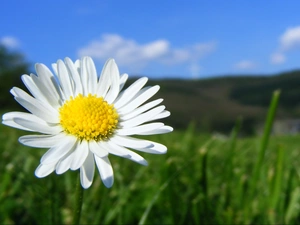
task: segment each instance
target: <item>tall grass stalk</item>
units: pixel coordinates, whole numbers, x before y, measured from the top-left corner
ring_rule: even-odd
[[[250,222],[248,216],[249,218],[249,214],[252,210],[251,208],[253,199],[255,199],[255,192],[256,192],[259,181],[262,171],[262,167],[265,155],[266,150],[268,145],[270,136],[272,129],[273,123],[276,113],[278,105],[280,94],[280,90],[277,90],[273,92],[273,93],[266,120],[262,137],[259,148],[258,157],[256,162],[254,166],[254,169],[252,177],[250,181],[250,185],[249,189],[247,205],[246,216],[246,221]]]
[[[143,225],[146,224],[146,221],[151,210],[153,206],[157,200],[162,191],[168,186],[170,182],[174,177],[174,176],[170,178],[160,186],[158,190],[149,203],[142,216],[139,222],[138,223],[139,225]]]
[[[271,133],[273,122],[275,117],[278,104],[280,95],[280,91],[276,90],[273,94],[270,106],[268,112],[266,121],[262,138],[260,145],[258,159],[256,164],[255,165],[253,176],[251,184],[251,189],[252,193],[255,192],[257,182],[259,178],[266,150],[268,145],[269,139]]]
[[[142,215],[141,219],[140,219],[138,224],[141,225],[147,224],[146,223],[146,221],[151,210],[153,206],[158,199],[160,195],[168,186],[172,180],[176,178],[176,177],[180,172],[183,169],[188,166],[189,161],[188,163],[180,168],[173,174],[160,186],[155,194],[149,203],[144,212]]]
[[[222,200],[219,205],[218,210],[218,214],[223,212],[226,211],[228,212],[225,220],[227,224],[231,224],[233,223],[233,219],[235,212],[233,212],[230,206],[231,206],[238,195],[239,186],[236,182],[236,178],[234,174],[234,163],[236,146],[238,134],[241,127],[242,119],[243,118],[238,118],[233,129],[232,130],[229,141],[229,146],[228,150],[227,159],[225,159],[225,167],[226,165],[224,176],[225,183],[224,190],[224,196],[222,196]]]
[[[271,182],[271,186],[272,188],[270,192],[269,211],[269,219],[271,224],[275,224],[278,220],[283,223],[282,217],[282,213],[278,215],[276,212],[277,207],[278,209],[278,204],[280,200],[282,185],[283,187],[283,179],[284,159],[284,154],[285,152],[282,145],[279,145],[277,151],[277,159],[275,171],[275,176],[273,176],[273,178]]]
[[[238,134],[241,126],[242,120],[242,118],[239,118],[236,122],[235,126],[232,131],[231,134],[229,149],[227,158],[226,163],[227,168],[225,177],[227,186],[226,187],[225,206],[226,207],[230,204],[232,189],[232,185],[231,181],[233,180],[233,167],[235,152],[236,145],[237,139]]]
[[[300,191],[300,187],[296,187],[293,191],[291,195],[290,203],[289,204],[287,208],[284,220],[285,220],[285,224],[290,224],[292,220],[296,218],[298,216],[299,210]]]

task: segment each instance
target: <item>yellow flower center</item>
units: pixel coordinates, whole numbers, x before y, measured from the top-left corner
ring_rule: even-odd
[[[65,103],[60,109],[60,123],[64,129],[65,132],[76,136],[81,140],[93,140],[97,141],[104,140],[108,138],[112,135],[114,131],[117,127],[119,117],[117,112],[113,105],[109,104],[101,97],[97,97],[94,95],[82,96],[80,93],[78,96],[67,101]]]

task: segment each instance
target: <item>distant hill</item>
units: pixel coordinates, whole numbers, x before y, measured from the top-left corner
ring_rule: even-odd
[[[209,79],[191,80],[170,79],[164,80],[151,80],[149,84],[159,84],[161,89],[158,95],[164,99],[164,103],[171,112],[171,117],[167,119],[168,123],[177,128],[183,128],[187,127],[191,120],[197,124],[197,130],[211,132],[215,131],[224,132],[229,132],[232,128],[237,118],[242,116],[243,120],[243,132],[247,134],[253,134],[257,125],[264,121],[273,91],[277,89],[281,89],[281,96],[277,115],[277,119],[292,118],[300,118],[300,71],[293,71],[271,76],[229,76]]]
[[[153,85],[157,84],[161,86],[160,92],[153,98],[163,98],[167,109],[171,112],[171,116],[163,121],[177,129],[185,129],[192,121],[196,123],[197,130],[207,132],[215,132],[213,131],[229,133],[238,117],[243,117],[242,131],[246,134],[254,134],[256,131],[256,127],[264,121],[273,90],[281,89],[281,94],[279,107],[277,115],[277,119],[293,119],[300,118],[300,70],[270,76],[227,76],[215,78],[194,80],[174,79],[166,79],[156,80],[150,79],[147,85]],[[11,82],[4,82],[7,88],[1,88],[2,103],[1,110],[6,111],[17,110],[21,107],[14,101],[8,90],[13,86],[17,86],[25,88],[15,82],[12,86]],[[126,85],[130,85],[136,78],[128,81]],[[21,81],[19,76],[17,81]]]

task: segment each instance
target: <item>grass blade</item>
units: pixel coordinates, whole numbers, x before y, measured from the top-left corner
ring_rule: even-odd
[[[251,211],[252,204],[251,200],[255,199],[255,194],[259,179],[262,171],[261,170],[266,150],[269,142],[269,138],[271,133],[272,127],[276,113],[278,105],[280,95],[280,91],[276,89],[273,93],[273,94],[269,108],[265,124],[262,139],[260,143],[258,157],[254,167],[254,170],[252,178],[250,181],[250,185],[247,203],[246,205],[247,209],[245,213],[245,220],[248,222],[246,223],[250,222],[249,218],[249,214]]]
[[[280,92],[279,90],[275,90],[273,94],[271,102],[267,116],[266,122],[265,124],[263,136],[260,145],[259,154],[257,162],[255,166],[254,171],[251,189],[253,193],[255,191],[255,187],[259,178],[260,173],[265,154],[266,149],[268,145],[270,135],[277,108],[279,100]]]
[[[291,220],[297,216],[299,211],[299,206],[298,208],[300,197],[300,188],[298,187],[292,192],[290,204],[288,206],[287,211],[285,217],[285,222],[286,224],[290,224]]]
[[[149,204],[148,205],[141,218],[138,224],[141,225],[145,224],[145,223],[150,212],[154,204],[157,200],[161,192],[169,185],[170,181],[174,178],[177,173],[176,173],[165,182],[161,185],[156,193],[153,197]]]
[[[282,186],[283,174],[284,152],[285,153],[282,146],[280,145],[278,146],[277,155],[277,160],[276,165],[275,176],[272,181],[272,188],[270,198],[270,207],[269,205],[270,211],[270,221],[273,225],[274,224],[276,220],[276,215],[277,217],[279,216],[275,211],[280,198],[280,194]]]

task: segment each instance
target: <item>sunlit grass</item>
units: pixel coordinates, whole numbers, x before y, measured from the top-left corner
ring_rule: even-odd
[[[95,175],[95,181],[91,187],[84,191],[84,197],[81,220],[81,224],[247,224],[297,224],[300,217],[298,208],[300,201],[300,168],[298,164],[300,157],[300,135],[290,136],[271,136],[266,145],[262,144],[266,137],[238,138],[239,122],[230,136],[214,135],[197,133],[193,124],[185,131],[178,131],[168,134],[150,137],[150,139],[165,144],[168,148],[168,153],[164,155],[141,154],[149,161],[149,167],[144,167],[127,160],[110,155],[115,174],[115,183],[111,189],[105,188],[101,182],[99,175]],[[17,138],[24,133],[8,127],[0,126],[0,220],[1,224],[71,224],[74,204],[74,196],[77,180],[77,171],[71,171],[59,176],[54,173],[44,179],[39,179],[34,176],[34,170],[38,166],[40,157],[47,150],[25,147],[18,143]]]

